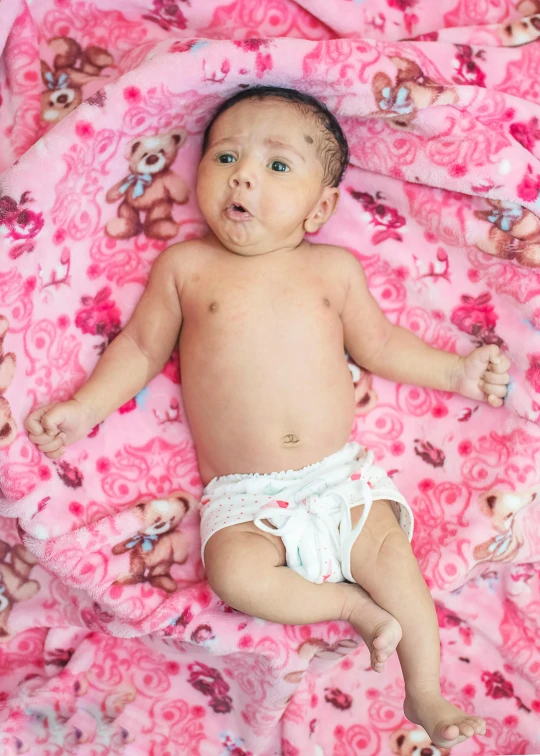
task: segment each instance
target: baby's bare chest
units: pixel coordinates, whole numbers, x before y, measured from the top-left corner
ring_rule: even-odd
[[[183,290],[182,309],[185,328],[240,335],[260,332],[268,337],[303,332],[323,332],[334,328],[341,323],[340,314],[343,304],[343,292],[334,280],[326,280],[321,276],[312,274],[298,278],[284,274],[266,274],[239,276],[230,276],[222,273],[193,274]]]

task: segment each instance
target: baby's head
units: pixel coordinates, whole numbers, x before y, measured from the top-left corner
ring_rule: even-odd
[[[211,230],[227,249],[243,256],[254,256],[298,246],[306,232],[316,232],[335,211],[339,195],[338,187],[348,162],[349,154],[347,142],[337,120],[325,106],[312,97],[294,90],[275,87],[254,87],[240,92],[221,104],[205,131],[202,157],[197,176],[197,195],[200,208]]]

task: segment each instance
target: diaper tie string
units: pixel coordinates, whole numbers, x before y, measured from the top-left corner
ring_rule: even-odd
[[[350,550],[365,524],[373,503],[372,493],[369,484],[369,472],[375,456],[370,450],[360,470],[353,468],[345,482],[340,475],[341,484],[348,487],[347,496],[337,490],[328,490],[328,482],[322,479],[313,480],[298,489],[285,508],[280,505],[263,507],[254,519],[255,525],[260,529],[273,535],[288,539],[290,544],[292,540],[297,549],[302,539],[309,537],[316,542],[320,536],[330,535],[334,547],[341,555],[343,573],[347,580],[354,582],[350,570]],[[364,508],[361,518],[353,529],[350,511],[351,506],[358,498],[363,500]],[[335,514],[341,510],[341,522],[337,524]],[[277,526],[271,527],[263,522],[264,518],[269,520]]]

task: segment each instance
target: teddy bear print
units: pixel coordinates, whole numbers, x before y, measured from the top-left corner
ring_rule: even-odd
[[[37,581],[28,579],[32,569],[38,560],[19,543],[12,547],[7,543],[0,540],[0,641],[8,639],[10,635],[8,622],[14,603],[29,600],[39,591],[40,586]],[[10,555],[10,561],[6,560]]]
[[[184,204],[189,200],[189,190],[184,180],[170,169],[188,134],[182,129],[175,129],[170,132],[153,136],[141,136],[129,142],[127,146],[125,156],[129,164],[129,174],[123,178],[106,193],[107,202],[112,203],[121,200],[117,210],[117,217],[110,220],[106,225],[106,232],[111,238],[126,239],[137,235],[143,230],[146,236],[158,240],[167,240],[173,238],[179,232],[179,227],[172,217],[173,203]],[[145,213],[144,223],[141,222],[140,213]]]
[[[376,73],[372,81],[372,91],[379,111],[390,116],[388,121],[391,125],[401,129],[408,128],[415,117],[417,110],[426,108],[432,105],[450,105],[456,103],[459,99],[455,88],[438,84],[432,79],[424,74],[418,64],[410,59],[395,56],[390,58],[396,67],[397,71],[395,82],[384,72]]]
[[[103,69],[114,64],[114,58],[103,48],[95,46],[90,46],[83,50],[78,42],[68,37],[57,37],[52,39],[48,43],[55,55],[52,68],[45,62],[41,60],[41,76],[46,89],[41,95],[41,116],[44,121],[51,123],[58,122],[78,107],[83,101],[82,87],[90,81],[102,76]]]
[[[297,650],[298,655],[301,659],[310,660],[314,658],[336,661],[343,658],[359,645],[355,639],[349,638],[341,639],[331,644],[323,639],[315,638],[310,638],[300,644]],[[288,672],[284,677],[285,681],[290,683],[297,684],[301,681],[305,673],[305,669]]]
[[[166,499],[140,503],[133,508],[142,523],[137,533],[112,548],[112,554],[119,555],[129,552],[129,572],[116,578],[115,585],[131,585],[146,582],[169,593],[173,593],[177,588],[177,584],[170,572],[172,565],[185,563],[190,553],[189,543],[185,534],[177,530],[178,526],[190,509],[191,495],[179,492]]]
[[[0,447],[9,445],[14,439],[17,433],[16,425],[11,412],[10,406],[4,394],[11,384],[16,368],[16,355],[11,352],[4,355],[3,346],[3,342],[9,326],[8,320],[4,316],[0,315]]]
[[[373,379],[371,373],[359,367],[347,356],[347,363],[353,379],[356,409],[356,415],[363,415],[368,413],[377,405],[378,397],[372,386]]]
[[[492,527],[499,534],[483,543],[476,546],[473,552],[474,559],[478,562],[488,561],[493,562],[503,561],[508,562],[514,559],[523,544],[523,540],[518,523],[515,522],[515,515],[522,509],[530,505],[536,499],[540,486],[520,492],[504,491],[495,488],[482,494],[479,498],[479,505],[483,514],[490,518]]]
[[[506,24],[502,27],[502,44],[505,46],[517,47],[536,40],[540,37],[540,16],[536,15],[522,18]],[[536,10],[531,12],[538,14],[540,11]]]
[[[513,202],[494,200],[488,200],[490,210],[475,211],[475,216],[492,224],[487,236],[476,241],[476,246],[482,251],[503,259],[514,259],[520,264],[526,267],[540,267],[540,219],[530,211]]]
[[[410,730],[402,728],[391,734],[390,739],[390,744],[391,752],[400,756],[450,756],[450,750],[446,748],[437,746],[433,743],[425,731],[421,728]]]

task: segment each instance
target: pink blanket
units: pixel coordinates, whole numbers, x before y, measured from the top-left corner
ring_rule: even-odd
[[[1,753],[282,756],[437,756],[438,750],[402,715],[403,683],[396,658],[380,677],[368,670],[369,652],[344,622],[287,628],[244,616],[223,605],[209,590],[200,561],[197,504],[202,487],[181,401],[181,368],[172,357],[162,375],[55,463],[40,455],[24,433],[23,420],[34,406],[66,398],[84,381],[99,355],[127,320],[143,288],[151,263],[170,241],[198,237],[205,229],[194,196],[194,177],[205,123],[222,98],[255,83],[291,86],[315,94],[337,114],[350,141],[351,163],[343,182],[339,211],[315,239],[345,246],[363,262],[373,293],[391,320],[406,326],[434,345],[463,353],[482,343],[497,343],[513,360],[511,391],[501,411],[437,391],[392,384],[352,366],[358,403],[353,437],[370,447],[412,505],[417,522],[413,547],[437,603],[441,629],[443,691],[450,700],[487,718],[488,734],[459,747],[460,755],[540,753],[540,745],[540,292],[540,1],[522,0],[218,0],[1,0],[0,5],[0,394],[1,497],[0,566]],[[165,168],[158,174],[140,173],[137,163],[144,151],[161,156]],[[123,199],[132,207],[128,217],[118,215]]]

